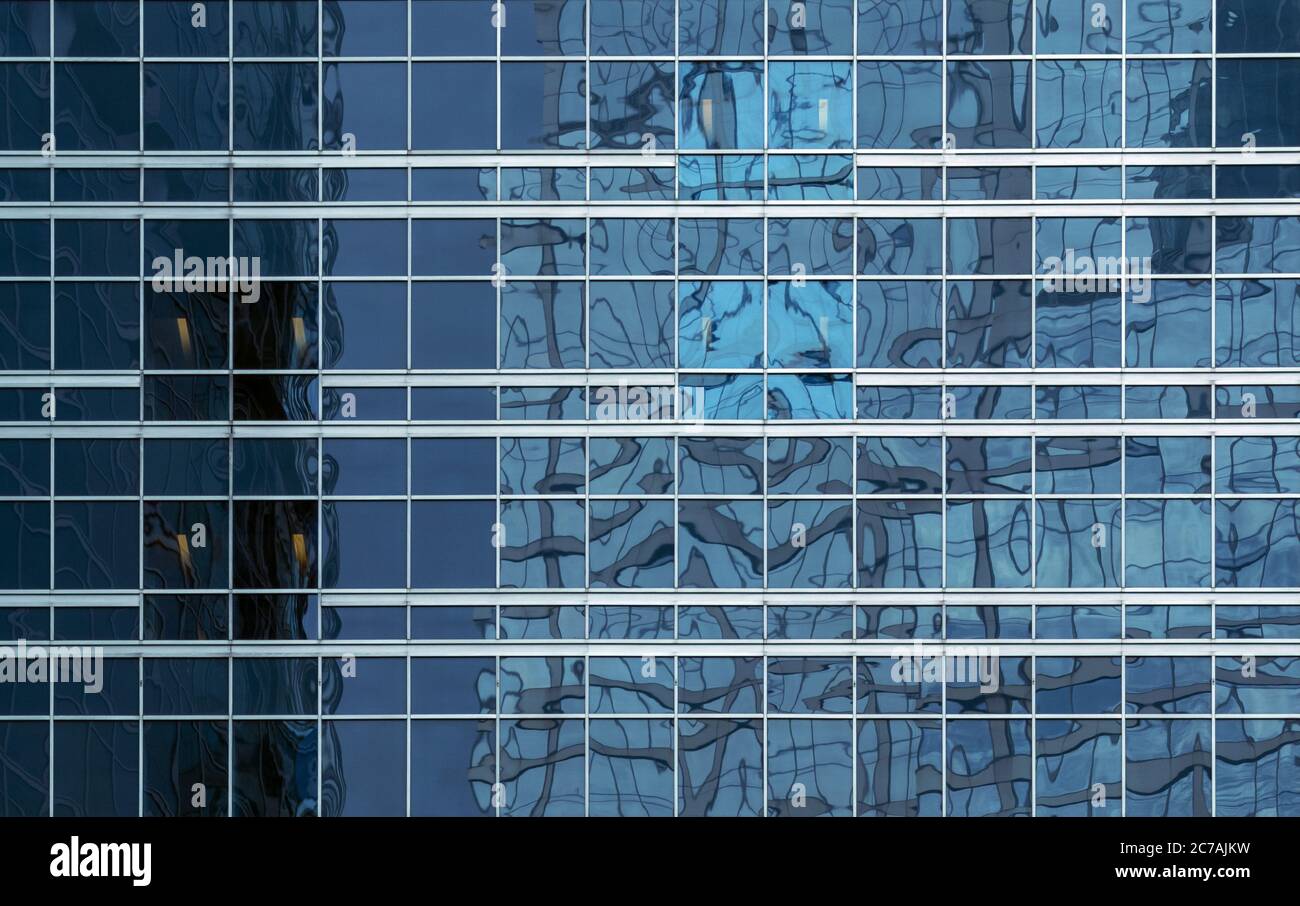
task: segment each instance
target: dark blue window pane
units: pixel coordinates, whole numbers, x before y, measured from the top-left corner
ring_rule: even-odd
[[[338,0],[322,7],[323,43],[326,55],[357,56],[404,56],[407,51],[406,31],[407,21],[407,4],[399,0]]]
[[[291,0],[271,5],[251,0],[234,0],[234,52],[236,56],[299,56],[316,55],[318,41],[317,18],[318,12],[315,0]]]
[[[139,111],[140,96],[139,71],[132,64],[83,62],[79,63],[60,63],[55,65],[55,136],[57,150],[136,150],[139,146],[140,134]]]
[[[114,502],[99,501],[79,503],[66,502],[56,504],[54,518],[55,543],[54,560],[54,584],[57,589],[125,589],[138,587],[140,546],[139,519],[139,504],[135,502]]]
[[[35,151],[49,146],[47,135],[50,131],[50,65],[38,63],[0,63],[0,84],[3,88],[10,113],[0,124],[0,149]]]
[[[232,815],[252,817],[308,817],[317,814],[317,792],[319,780],[318,732],[316,722],[308,720],[235,720],[233,724],[232,762],[233,766]]]
[[[1029,63],[1017,61],[949,62],[948,67],[948,101],[947,124],[957,148],[1029,148],[1032,142],[1030,131],[1033,106],[1033,88]]]
[[[144,144],[146,149],[165,151],[225,151],[229,144],[228,110],[229,106],[229,67],[223,63],[172,63],[150,62],[144,66]]]
[[[317,117],[319,105],[316,64],[306,63],[246,63],[234,63],[234,129],[233,142],[235,150],[256,151],[289,150],[307,150],[319,147]]]
[[[189,57],[214,56],[225,57],[228,53],[228,5],[224,3],[206,4],[200,9],[195,9],[194,4],[185,0],[152,0],[142,5],[144,18],[144,52],[146,56],[185,56]]]

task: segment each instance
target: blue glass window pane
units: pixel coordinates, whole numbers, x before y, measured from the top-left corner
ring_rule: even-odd
[[[865,275],[937,275],[942,273],[942,221],[935,219],[858,219],[858,273]]]
[[[1037,96],[1036,125],[1038,146],[1050,148],[1080,148],[1119,147],[1121,135],[1121,70],[1118,60],[1060,60],[1037,62]]]
[[[852,588],[852,510],[850,501],[825,499],[768,503],[767,517],[767,582],[769,588]]]
[[[583,149],[587,147],[585,65],[577,63],[545,62],[511,62],[500,65],[500,96],[502,103],[500,122],[501,148],[509,150]]]
[[[974,61],[948,63],[948,94],[947,125],[956,148],[1029,148],[1032,142],[1030,131],[1033,106],[1033,88],[1029,63],[1020,61]]]
[[[1119,52],[1123,25],[1123,8],[1110,15],[1104,5],[1099,11],[1090,0],[1038,0],[1036,12],[1037,35],[1034,47],[1037,53],[1083,53],[1098,54]]]
[[[763,523],[763,505],[761,501],[682,500],[679,505],[678,524],[678,586],[683,587],[720,588],[753,588],[762,586],[763,549],[761,539]]]
[[[858,63],[857,80],[858,111],[857,128],[857,146],[866,149],[931,149],[941,146],[943,109],[942,74],[938,63],[905,61],[873,61]]]
[[[1298,526],[1296,499],[1258,500],[1216,500],[1215,519],[1215,585],[1227,587],[1283,587],[1300,584],[1300,568],[1297,564],[1297,557],[1300,553],[1300,537],[1295,533]]]
[[[322,5],[321,12],[324,31],[322,43],[326,55],[355,56],[405,56],[407,46],[407,4],[398,0],[340,0],[328,7]]]
[[[1030,812],[1031,761],[1030,720],[948,720],[946,729],[947,777],[947,814],[951,816],[1027,816]]]
[[[939,200],[942,196],[943,184],[942,169],[937,167],[914,167],[872,168],[860,167],[857,174],[858,187],[857,195],[859,200]]]
[[[942,529],[943,519],[940,500],[859,500],[857,506],[857,529],[858,587],[865,588],[935,587],[942,584]]]
[[[44,56],[50,53],[50,4],[46,2],[28,2],[24,0],[5,0],[0,6],[0,56]]]
[[[591,64],[591,146],[630,149],[672,148],[674,144],[674,68],[670,62],[633,62],[594,60]],[[598,2],[592,9],[603,5]]]
[[[684,62],[681,69],[679,91],[680,106],[679,147],[686,149],[761,149],[765,145],[763,78],[762,64],[739,62],[702,62],[689,64]]]
[[[800,286],[788,281],[772,281],[769,285],[767,325],[767,363],[770,368],[821,367],[849,367],[852,363],[852,320],[851,285],[847,282],[813,281]]]
[[[1036,501],[1036,541],[1037,553],[1035,583],[1038,588],[1086,588],[1117,587],[1120,583],[1122,525],[1120,500],[1071,500],[1053,499]]]
[[[1174,4],[1153,4],[1145,0],[1127,0],[1127,54],[1182,53],[1209,53],[1213,48],[1211,29],[1213,0],[1191,0]],[[1225,15],[1220,24],[1221,29],[1227,24]],[[1221,41],[1220,52],[1229,50]]]
[[[1126,146],[1168,148],[1203,147],[1211,145],[1210,68],[1207,60],[1129,60],[1126,81]],[[1239,136],[1245,129],[1238,129],[1231,145],[1240,145]]]
[[[853,121],[851,67],[848,62],[773,62],[767,67],[770,93],[768,143],[771,148],[850,148]]]
[[[1217,63],[1216,124],[1216,141],[1224,147],[1241,147],[1251,135],[1255,144],[1261,147],[1293,146],[1300,141],[1300,116],[1288,105],[1274,103],[1300,75],[1300,59],[1224,59]]]
[[[764,52],[764,0],[679,0],[678,9],[679,37],[678,52],[683,55],[740,55],[759,56]]]
[[[1036,793],[1035,814],[1077,817],[1119,817],[1122,813],[1122,769],[1121,726],[1118,721],[1090,720],[1040,720],[1035,721],[1036,741]]]
[[[414,149],[444,150],[453,149],[495,149],[497,145],[497,67],[489,62],[420,62],[411,64],[411,142]],[[456,123],[456,129],[446,128],[446,123]],[[425,6],[439,6],[445,4],[429,3]]]
[[[681,283],[679,289],[679,354],[681,367],[738,368],[758,367],[761,361],[763,337],[763,284],[749,281],[710,281],[697,283]]]
[[[591,55],[624,55],[628,56],[673,55],[676,44],[674,32],[675,6],[673,0],[610,0],[610,2],[596,2],[591,5],[590,13]]]
[[[1126,364],[1130,367],[1207,367],[1210,363],[1211,310],[1210,285],[1207,281],[1147,280],[1143,286],[1131,282],[1127,307]],[[1219,328],[1220,351],[1230,342],[1231,325],[1223,324]],[[1222,304],[1215,317],[1224,317]],[[1221,293],[1231,291],[1221,284]]]
[[[625,275],[640,276],[672,274],[674,259],[674,226],[671,220],[642,220],[603,218],[592,220],[590,226],[590,275]],[[511,263],[503,256],[503,263]]]
[[[1201,588],[1210,586],[1210,506],[1208,501],[1196,500],[1128,498],[1125,503],[1126,584],[1134,587]],[[1225,567],[1220,560],[1220,572]]]
[[[943,741],[942,724],[937,720],[859,720],[857,748],[859,779],[857,790],[859,816],[924,816],[937,817],[942,814]]]
[[[763,187],[763,157],[747,155],[701,155],[697,156],[679,155],[677,177],[681,200],[748,200],[761,198]],[[779,164],[773,161],[773,166],[783,168],[789,166],[782,157]],[[779,173],[775,178],[782,179]]]
[[[324,102],[322,127],[324,148],[348,151],[405,150],[407,146],[407,131],[406,64],[399,62],[388,63],[366,62],[325,63],[322,73]]]
[[[1095,199],[1118,199],[1122,193],[1121,169],[1115,166],[1081,167],[1049,166],[1038,166],[1036,170],[1037,189],[1036,198],[1044,200],[1070,199],[1074,200]]]
[[[1222,279],[1216,283],[1215,315],[1216,343],[1215,360],[1218,365],[1230,367],[1291,367],[1300,360],[1293,320],[1300,283],[1292,279],[1260,280]]]
[[[948,285],[946,356],[948,367],[998,368],[1003,367],[1029,367],[1031,352],[1031,280],[983,280],[979,281],[951,281]]]

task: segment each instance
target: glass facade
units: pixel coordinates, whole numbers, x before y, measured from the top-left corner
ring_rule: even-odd
[[[1299,0],[216,0],[0,0],[0,815],[595,815],[663,816],[1300,815],[1300,137]],[[94,679],[32,679],[33,651],[91,651]]]

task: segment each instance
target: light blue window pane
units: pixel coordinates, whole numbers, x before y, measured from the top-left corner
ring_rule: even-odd
[[[1211,721],[1205,720],[1140,719],[1126,721],[1126,816],[1205,817],[1211,815]]]
[[[585,309],[582,284],[578,282],[508,282],[501,289],[500,361],[503,368],[582,368],[585,364],[584,331]]]
[[[1126,352],[1126,363],[1129,367],[1202,368],[1210,365],[1211,310],[1210,285],[1208,281],[1146,280],[1131,282],[1128,288]],[[1219,327],[1220,350],[1225,346],[1224,327]],[[1220,283],[1220,293],[1224,293],[1224,283]],[[1222,317],[1222,305],[1217,316]]]
[[[796,218],[792,219],[772,219],[768,221],[768,272],[772,275],[793,275],[797,277],[816,275],[852,275],[853,223],[850,218]]]
[[[586,536],[586,516],[583,500],[513,500],[501,502],[500,523],[504,537],[499,550],[500,587],[505,588],[582,588],[585,578],[585,558],[583,549]]]
[[[647,368],[668,368],[673,366],[675,343],[673,284],[669,281],[593,281],[590,285],[590,364],[592,368],[628,369]]]
[[[767,583],[769,588],[793,588],[812,589],[851,588],[853,583],[852,505],[850,500],[823,499],[774,502],[768,504]]]
[[[1121,725],[1119,721],[1091,720],[1039,720],[1035,721],[1036,743],[1036,799],[1035,816],[1118,817],[1122,815],[1122,766]]]
[[[673,584],[673,555],[674,551],[673,506],[669,500],[594,500],[590,502],[589,586],[621,588],[671,588]]]
[[[946,578],[948,586],[958,588],[1012,588],[1029,586],[1032,565],[1033,529],[1033,512],[1027,501],[993,499],[987,500],[949,502],[947,509]]]
[[[695,411],[703,411],[704,420],[759,420],[763,418],[765,401],[762,375],[755,374],[735,375],[705,374],[682,374],[679,379],[680,387],[689,389],[697,403]]]
[[[937,281],[896,281],[874,280],[857,282],[857,329],[858,333],[857,366],[867,368],[934,368],[942,365],[942,319],[941,284]]]
[[[1300,813],[1300,800],[1295,791],[1300,788],[1300,777],[1296,777],[1296,767],[1300,762],[1300,745],[1294,741],[1294,735],[1300,727],[1300,722],[1292,720],[1222,720],[1215,721],[1216,745],[1216,760],[1214,771],[1216,815],[1238,817],[1271,816],[1292,817]]]
[[[1280,436],[1234,437],[1215,437],[1216,488],[1221,493],[1300,493],[1300,438]]]
[[[1044,200],[1072,199],[1076,200],[1095,199],[1117,199],[1122,195],[1121,170],[1118,166],[1101,167],[1038,166],[1036,170],[1037,189],[1036,198]]]
[[[762,545],[763,503],[758,500],[726,501],[702,500],[684,500],[679,503],[678,522],[678,585],[685,588],[754,588],[762,586],[763,549]]]
[[[1216,659],[1215,689],[1217,713],[1289,714],[1300,711],[1300,658],[1284,656],[1274,657],[1245,657],[1220,657]]]
[[[853,159],[847,156],[833,155],[773,155],[768,158],[768,198],[775,200],[835,201],[848,201],[853,199]]]
[[[852,457],[852,439],[844,437],[771,437],[768,442],[767,455],[768,491],[769,495],[800,494],[851,494],[853,466]]]
[[[682,367],[727,368],[759,368],[762,358],[763,332],[763,285],[757,282],[745,281],[709,281],[696,283],[683,282],[679,286],[679,360]]]
[[[769,285],[767,325],[767,363],[770,368],[797,368],[852,367],[852,284],[846,281],[809,281],[798,287],[793,281],[772,281]]]
[[[1030,721],[1023,719],[947,720],[946,737],[947,775],[947,812],[949,816],[988,817],[1026,816],[1030,814],[1031,760]]]
[[[1093,0],[1036,0],[1036,34],[1035,51],[1039,54],[1092,54],[1119,53],[1123,31],[1123,8],[1110,12],[1113,7],[1103,4],[1099,9]]]
[[[762,219],[683,219],[678,221],[679,239],[679,274],[684,275],[732,276],[762,274],[764,258],[763,247],[764,239]]]
[[[671,720],[603,719],[589,722],[590,749],[588,771],[589,786],[587,815],[605,817],[671,817],[674,809],[674,773],[672,768],[673,730]]]
[[[1037,62],[1037,146],[1048,148],[1113,148],[1119,146],[1122,131],[1121,70],[1119,61],[1105,60],[1054,60]]]
[[[590,221],[589,254],[589,271],[591,275],[626,275],[635,276],[672,275],[674,263],[675,243],[673,221],[666,219],[628,219],[601,218]]]
[[[879,56],[894,55],[940,55],[943,49],[943,0],[878,0],[878,2],[858,5],[858,54]]]
[[[1206,147],[1211,144],[1210,67],[1207,60],[1138,60],[1128,61],[1126,96],[1126,146],[1167,148]]]
[[[1215,545],[1216,585],[1224,587],[1258,588],[1300,586],[1300,521],[1297,517],[1297,503],[1296,499],[1274,500],[1247,500],[1217,500],[1215,514]]]
[[[680,197],[684,200],[714,201],[719,200],[757,200],[763,198],[763,160],[762,156],[738,155],[703,155],[693,156],[681,155],[678,159],[678,177]]]
[[[1039,493],[1080,494],[1101,493],[1120,493],[1122,477],[1121,439],[1116,437],[1037,437],[1036,441],[1035,486]]]
[[[937,275],[942,273],[942,221],[935,219],[859,219],[857,224],[858,234],[858,273],[865,275]]]
[[[1127,492],[1139,494],[1181,494],[1208,493],[1210,489],[1210,472],[1211,450],[1209,437],[1183,437],[1175,436],[1153,437],[1128,436],[1125,441],[1125,487]]]
[[[1212,5],[1216,0],[1182,0],[1176,3],[1154,3],[1149,0],[1127,0],[1127,54],[1180,53],[1208,53],[1214,49],[1211,23],[1213,18]],[[1219,46],[1220,51],[1232,50],[1227,46]],[[1225,18],[1220,24],[1221,29],[1227,23]]]
[[[674,31],[675,5],[673,0],[608,0],[589,4],[591,51],[592,56],[606,55],[627,56],[672,55],[676,44]]]
[[[1300,283],[1291,279],[1267,279],[1263,280],[1223,279],[1216,283],[1215,319],[1216,325],[1216,364],[1227,367],[1292,367],[1300,363],[1300,344],[1297,340],[1300,328],[1297,322],[1297,299],[1300,295]]]
[[[853,115],[853,90],[851,80],[851,64],[847,62],[774,62],[767,64],[770,92],[768,141],[771,148],[846,148],[852,146]]]
[[[865,588],[933,588],[942,584],[942,538],[943,520],[940,501],[934,500],[867,500],[858,500],[857,529],[858,587]]]
[[[806,374],[773,374],[768,377],[768,405],[767,418],[775,420],[789,419],[800,420],[824,419],[845,420],[851,417],[853,406],[853,383],[851,375]]]
[[[735,62],[682,63],[679,92],[680,114],[679,147],[683,149],[760,149],[765,146],[763,72],[761,63]]]
[[[849,55],[853,53],[854,33],[854,0],[819,0],[819,2],[797,7],[793,5],[769,4],[768,25],[768,55]]]
[[[857,175],[858,183],[857,198],[864,201],[875,200],[940,200],[942,196],[942,169],[937,167],[860,167]]]
[[[761,56],[764,49],[764,0],[681,0],[678,4],[678,52],[683,55],[726,55]]]
[[[943,736],[940,720],[859,720],[858,725],[858,767],[860,772],[857,792],[859,816],[922,816],[937,817],[942,814]]]
[[[1038,500],[1036,519],[1037,545],[1036,585],[1040,588],[1084,588],[1117,587],[1120,583],[1120,570],[1122,529],[1120,500]]]
[[[866,61],[858,63],[857,80],[857,147],[865,149],[933,149],[941,146],[943,106],[941,70],[938,63],[905,61]]]
[[[1205,588],[1210,586],[1210,503],[1204,500],[1154,499],[1129,498],[1125,502],[1125,522],[1126,584],[1133,587],[1180,588]]]
[[[996,148],[1005,149],[1028,148],[1032,145],[1031,125],[1033,109],[1033,87],[1030,65],[1027,61],[987,60],[948,63],[948,97],[947,126],[957,148]]]
[[[583,438],[507,437],[500,439],[500,470],[499,489],[502,494],[513,495],[579,494],[585,489],[585,447]]]
[[[767,741],[768,815],[796,817],[830,816],[851,817],[853,813],[852,721],[846,720],[799,720],[776,719],[767,721]]]
[[[591,144],[593,148],[638,149],[671,149],[674,145],[674,67],[671,62],[621,61],[592,59],[589,71]],[[603,4],[595,3],[592,10]]]

